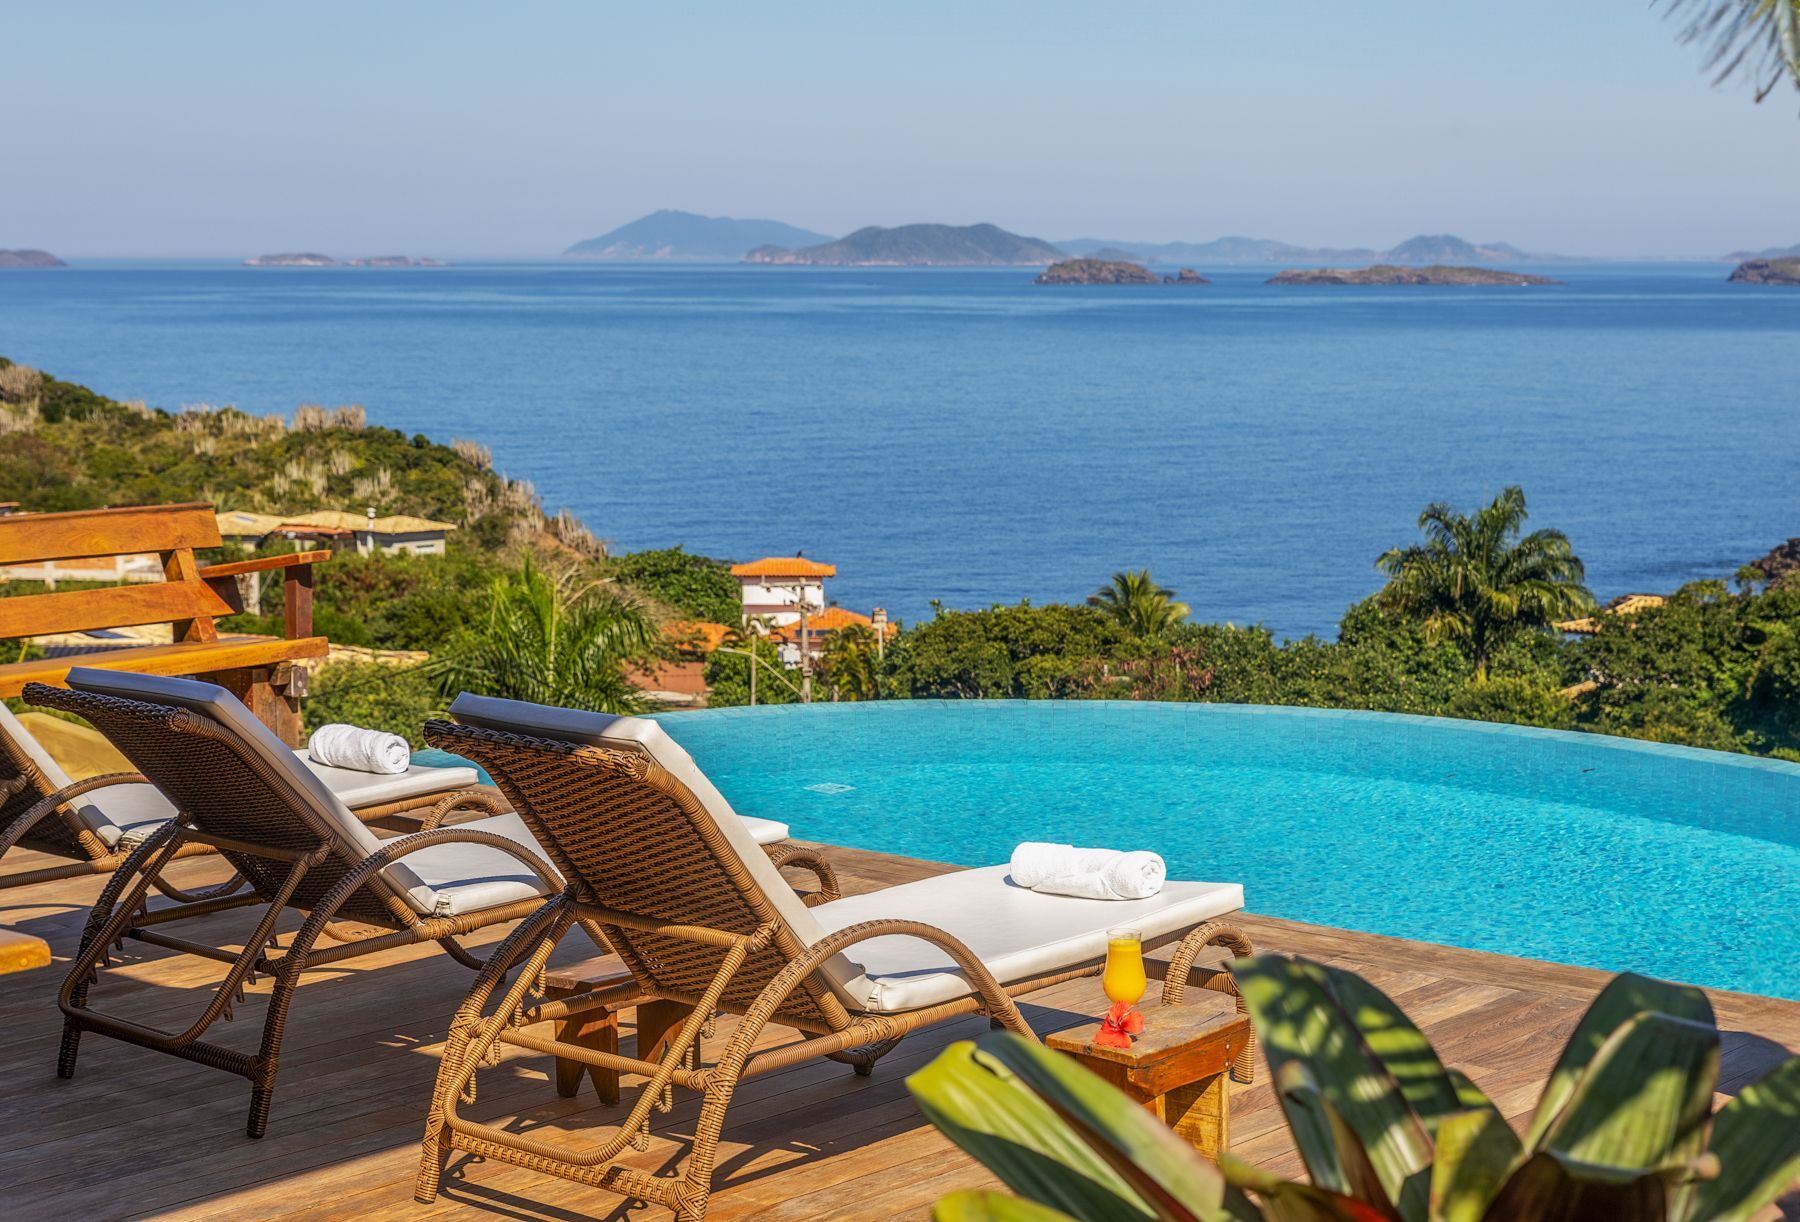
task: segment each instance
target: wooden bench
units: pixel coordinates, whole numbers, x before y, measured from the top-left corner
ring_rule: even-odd
[[[18,638],[164,623],[173,625],[172,644],[131,647],[0,665],[0,697],[15,697],[29,681],[64,687],[69,668],[77,665],[152,674],[203,677],[230,690],[287,743],[298,746],[301,734],[298,701],[305,693],[306,673],[293,662],[326,656],[329,641],[312,634],[313,564],[329,559],[328,551],[311,551],[201,567],[194,551],[222,545],[212,505],[191,504],[0,516],[0,566],[149,554],[160,557],[164,581],[0,598],[0,638]],[[284,637],[221,635],[213,621],[245,610],[237,582],[239,574],[284,572]]]

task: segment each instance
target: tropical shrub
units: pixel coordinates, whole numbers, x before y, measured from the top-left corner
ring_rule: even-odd
[[[425,669],[377,663],[341,661],[325,664],[312,676],[309,697],[301,703],[306,732],[328,723],[346,723],[397,734],[407,739],[415,748],[423,746],[422,731],[424,721],[445,707],[432,678]]]
[[[906,1083],[928,1118],[1023,1199],[987,1192],[959,1192],[938,1203],[943,1220],[1162,1219],[1216,1222],[1254,1218],[1418,1222],[1523,1222],[1540,1219],[1744,1220],[1776,1199],[1800,1174],[1800,1058],[1792,1058],[1713,1113],[1720,1038],[1707,997],[1698,990],[1630,975],[1617,976],[1596,998],[1570,1036],[1523,1140],[1467,1076],[1443,1066],[1429,1042],[1388,997],[1353,973],[1297,958],[1264,955],[1232,965],[1274,1076],[1274,1089],[1311,1181],[1288,1181],[1224,1154],[1217,1167],[1195,1153],[1151,1114],[1067,1058],[1006,1032],[954,1044]]]
[[[1584,568],[1563,532],[1545,529],[1521,535],[1528,514],[1522,489],[1508,486],[1492,503],[1466,516],[1441,501],[1427,506],[1418,519],[1424,543],[1392,549],[1377,559],[1377,567],[1390,579],[1380,598],[1385,606],[1419,618],[1428,642],[1454,640],[1467,648],[1478,678],[1485,678],[1495,651],[1509,639],[1523,632],[1543,631],[1594,606],[1594,598],[1584,584]]]
[[[656,626],[640,606],[606,583],[579,584],[580,573],[553,576],[526,557],[518,569],[494,578],[487,591],[485,609],[478,622],[452,641],[437,672],[441,691],[449,697],[460,691],[560,706],[617,713],[639,712],[643,699],[624,676],[625,664],[649,652],[657,638]]]
[[[610,558],[604,567],[608,575],[686,618],[733,625],[741,619],[742,611],[738,581],[731,576],[728,562],[688,553],[680,547],[636,552]]]

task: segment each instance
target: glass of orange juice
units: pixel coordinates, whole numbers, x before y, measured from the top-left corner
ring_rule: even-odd
[[[1137,929],[1119,928],[1107,932],[1108,947],[1102,980],[1103,991],[1111,1002],[1128,1007],[1136,1004],[1143,996],[1148,987],[1142,953],[1141,936]]]

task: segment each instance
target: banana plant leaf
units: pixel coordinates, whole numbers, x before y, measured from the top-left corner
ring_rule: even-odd
[[[1719,1061],[1719,1034],[1713,1024],[1669,1017],[1661,1013],[1639,1013],[1622,1025],[1600,1047],[1577,1082],[1573,1095],[1544,1135],[1539,1149],[1556,1153],[1569,1162],[1639,1172],[1695,1160],[1704,1152]]]
[[[1336,1129],[1298,1096],[1282,1093],[1281,1100],[1302,1157],[1315,1185],[1332,1192],[1356,1196],[1358,1188],[1349,1171],[1359,1159],[1367,1159],[1383,1189],[1381,1198],[1364,1200],[1409,1222],[1423,1222],[1428,1213],[1432,1143],[1399,1082],[1372,1049],[1331,988],[1329,972],[1319,964],[1304,959],[1267,955],[1235,961],[1231,969],[1247,1004],[1264,1051],[1279,1083],[1285,1064],[1304,1064],[1342,1125]],[[1359,1150],[1349,1154],[1339,1144],[1342,1133],[1353,1135]],[[1397,1044],[1399,1030],[1383,1025],[1383,1038]]]
[[[1435,1135],[1435,1155],[1432,1175],[1430,1216],[1434,1222],[1480,1222],[1519,1158],[1522,1144],[1501,1114],[1490,1105],[1440,1119]]]
[[[957,1042],[906,1081],[923,1112],[956,1143],[1022,1196],[1081,1220],[1166,1219],[1176,1222],[1224,1222],[1257,1217],[1255,1207],[1148,1111],[1068,1059],[1012,1034],[995,1032],[977,1042]]]
[[[1576,1087],[1599,1050],[1620,1027],[1639,1013],[1653,1012],[1708,1025],[1715,1024],[1711,1005],[1702,991],[1628,973],[1614,978],[1596,997],[1568,1041],[1550,1077],[1525,1139],[1526,1149],[1535,1150],[1575,1093]]]
[[[1715,1116],[1709,1149],[1719,1162],[1719,1175],[1690,1191],[1692,1217],[1731,1222],[1750,1218],[1800,1178],[1800,1057],[1789,1059],[1760,1081],[1744,1089]]]
[[[1351,1197],[1331,1192],[1307,1183],[1287,1180],[1237,1159],[1228,1152],[1221,1152],[1219,1165],[1227,1180],[1236,1187],[1256,1194],[1262,1206],[1262,1216],[1272,1222],[1385,1222],[1391,1216],[1380,1209]]]
[[[1615,1167],[1584,1166],[1546,1149],[1530,1157],[1510,1175],[1483,1215],[1484,1222],[1593,1222],[1599,1218],[1614,1222],[1667,1222],[1673,1180],[1687,1177],[1687,1169],[1628,1170]]]
[[[1021,1198],[987,1190],[963,1190],[941,1198],[934,1207],[933,1216],[935,1222],[1073,1222],[1069,1215],[1055,1209]]]
[[[1403,1096],[1430,1132],[1442,1118],[1466,1111],[1472,1104],[1459,1097],[1458,1084],[1440,1060],[1429,1041],[1385,993],[1353,973],[1325,965],[1324,970],[1330,988],[1372,1052],[1399,1084]]]

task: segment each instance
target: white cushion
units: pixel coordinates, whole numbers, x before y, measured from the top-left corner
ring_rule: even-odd
[[[312,760],[302,750],[294,753],[339,799],[352,808],[378,805],[478,786],[481,782],[477,770],[467,766],[435,767],[413,764],[402,774],[379,774],[325,765]]]
[[[738,816],[757,846],[764,846],[788,839],[790,835],[789,825],[781,822],[752,816]]]
[[[500,849],[464,842],[434,846],[413,853],[392,864],[387,871],[389,879],[405,890],[409,900],[420,912],[441,916],[452,916],[549,894],[549,890],[524,862]],[[541,860],[542,853],[524,822],[515,814],[509,813],[455,825],[455,830],[495,833],[521,845]]]
[[[236,698],[218,685],[190,679],[77,667],[70,669],[67,682],[73,689],[188,710],[209,718],[230,733],[245,751],[259,759],[278,780],[284,796],[297,807],[306,807],[332,828],[350,859],[363,860],[383,847],[380,839],[354,815],[332,790]],[[437,894],[470,883],[517,883],[526,867],[508,856],[482,846],[443,846],[460,854],[454,860],[470,869],[468,875],[438,869],[434,860],[425,863],[436,883],[427,881],[426,873],[403,863],[389,868],[385,875],[421,915],[436,915],[441,907],[459,903],[463,912],[480,906],[473,898],[498,892],[519,899],[516,888],[466,891],[462,900],[444,900]],[[230,836],[235,829],[221,826],[210,830]],[[542,894],[533,877],[531,893]],[[433,852],[428,850],[414,856],[425,859]],[[502,867],[499,857],[514,865]],[[521,843],[532,844],[527,834]]]
[[[1244,893],[1238,884],[1172,881],[1154,898],[1129,901],[1094,900],[1042,894],[1012,883],[1005,865],[953,872],[831,902],[809,910],[826,932],[877,919],[907,919],[933,925],[962,941],[1003,985],[1103,960],[1110,928],[1134,927],[1149,944],[1242,907]],[[913,937],[887,936],[856,944],[846,952],[862,962],[863,978],[844,983],[857,1007],[878,1013],[912,1010],[970,995],[975,989],[942,949]]]

